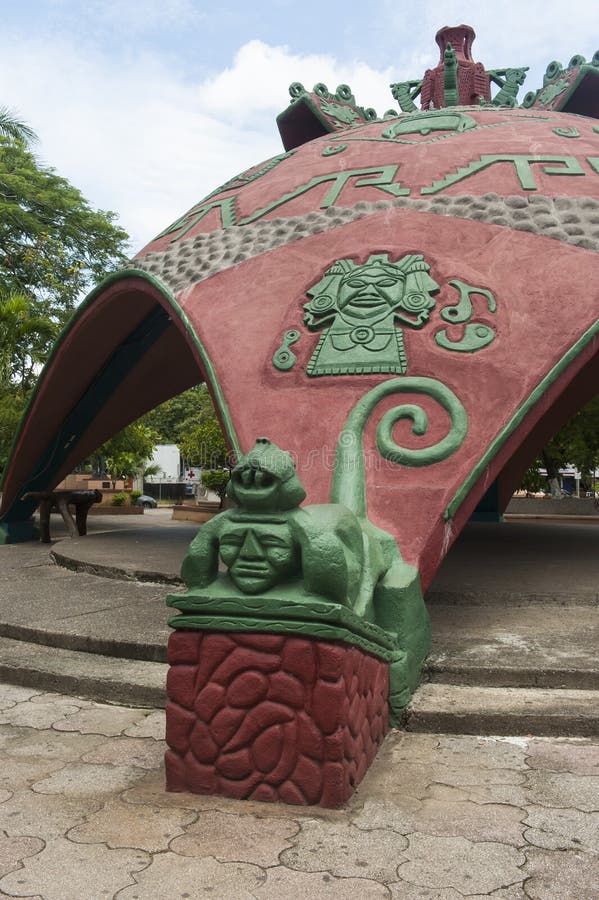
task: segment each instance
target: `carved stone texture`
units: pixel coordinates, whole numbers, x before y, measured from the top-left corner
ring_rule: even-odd
[[[384,662],[347,644],[286,635],[221,633],[178,629],[169,639],[168,655],[170,666],[168,678],[166,781],[168,791],[213,794],[235,798],[337,807],[347,801],[374,758],[387,730],[388,667]]]

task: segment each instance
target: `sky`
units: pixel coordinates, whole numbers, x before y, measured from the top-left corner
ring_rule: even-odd
[[[0,106],[8,106],[37,131],[36,157],[78,187],[93,207],[116,212],[135,252],[201,198],[234,175],[282,151],[275,118],[289,104],[288,84],[298,80],[308,88],[323,81],[333,92],[340,83],[350,84],[360,105],[375,108],[379,114],[397,106],[389,91],[389,83],[417,78],[439,61],[434,35],[442,25],[471,24],[477,33],[472,56],[489,68],[529,65],[530,70],[519,97],[540,87],[547,64],[555,59],[565,65],[575,53],[590,59],[599,47],[599,5],[587,0],[506,0],[495,4],[429,0],[408,4],[399,0],[372,0],[359,6],[338,0],[234,0],[73,0],[0,0]]]

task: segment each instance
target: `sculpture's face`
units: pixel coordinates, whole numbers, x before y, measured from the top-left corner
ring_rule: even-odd
[[[230,576],[234,583],[243,593],[256,594],[269,589],[279,582],[296,573],[299,569],[299,552],[288,525],[284,523],[260,522],[226,523],[220,538],[220,556],[224,564],[228,566]]]
[[[340,310],[360,319],[374,319],[379,318],[381,313],[386,314],[399,305],[404,290],[404,280],[401,275],[379,265],[371,264],[357,267],[342,280],[339,288],[338,305]]]

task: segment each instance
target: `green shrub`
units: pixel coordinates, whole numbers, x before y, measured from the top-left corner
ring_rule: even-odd
[[[135,505],[136,502],[139,497],[142,496],[142,491],[134,490],[136,491],[130,491],[129,494],[129,501],[131,505]]]
[[[201,476],[201,482],[207,489],[215,491],[219,495],[221,507],[225,496],[226,486],[230,478],[230,474],[228,470],[218,469],[220,470],[212,470],[204,471]]]
[[[128,494],[123,491],[117,493],[113,496],[111,501],[111,505],[119,507],[123,506],[127,504],[129,500]]]

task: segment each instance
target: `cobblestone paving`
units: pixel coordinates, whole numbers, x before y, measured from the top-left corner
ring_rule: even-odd
[[[338,811],[244,802],[163,792],[164,713],[111,706],[31,689],[0,684],[0,896],[58,900],[174,900],[178,898],[326,900],[397,898],[432,900],[491,897],[506,900],[588,900],[599,898],[599,742],[588,739],[500,738],[392,733],[350,804]]]

